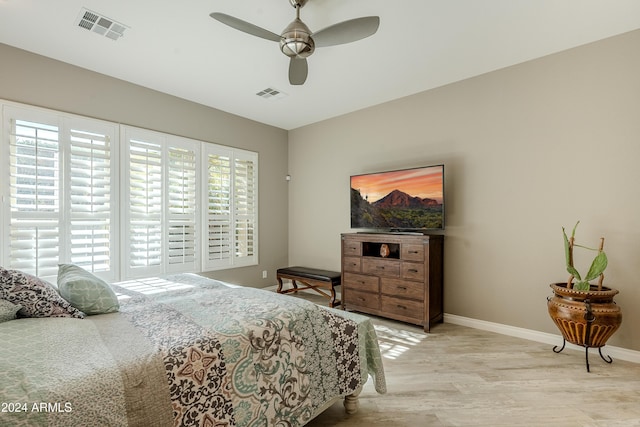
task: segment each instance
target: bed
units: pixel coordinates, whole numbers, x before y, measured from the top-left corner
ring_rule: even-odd
[[[348,411],[355,411],[357,395],[369,378],[379,393],[386,392],[383,367],[373,324],[366,317],[320,306],[295,298],[257,289],[233,286],[192,274],[180,274],[166,277],[122,282],[108,285],[117,298],[117,308],[103,314],[56,317],[21,317],[0,323],[0,425],[29,426],[302,426],[338,399],[344,398]],[[19,303],[9,297],[20,290],[2,278],[5,302]]]

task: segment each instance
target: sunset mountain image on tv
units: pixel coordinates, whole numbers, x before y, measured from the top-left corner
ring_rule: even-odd
[[[350,180],[351,194],[351,228],[357,228],[395,230],[411,230],[444,229],[444,165],[424,167],[351,176]]]

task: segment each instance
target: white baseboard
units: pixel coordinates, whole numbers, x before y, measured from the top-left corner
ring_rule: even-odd
[[[552,345],[562,345],[562,336],[559,334],[552,334],[501,324],[480,320],[444,313],[444,322],[497,333]],[[605,354],[607,354],[614,358],[636,363],[640,363],[640,352],[623,348],[607,345]],[[571,349],[584,351],[583,347],[567,343],[567,349]]]

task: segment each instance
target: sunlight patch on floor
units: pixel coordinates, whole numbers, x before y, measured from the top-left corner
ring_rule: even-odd
[[[376,332],[382,357],[389,359],[397,359],[424,340],[428,338],[429,335],[423,332],[415,332],[383,325],[374,325]]]

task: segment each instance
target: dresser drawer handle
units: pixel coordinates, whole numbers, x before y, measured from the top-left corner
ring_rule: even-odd
[[[375,268],[382,270],[386,269],[385,268],[384,266],[378,266]]]
[[[406,291],[408,289],[404,286],[398,286],[397,289],[400,290]]]
[[[418,254],[419,252],[420,251],[414,250],[413,251],[411,250],[407,251],[412,254]]]
[[[408,272],[415,273],[419,272],[418,271],[417,269],[409,269]]]
[[[402,305],[397,305],[397,308],[404,310],[405,310],[407,309],[408,308]]]

